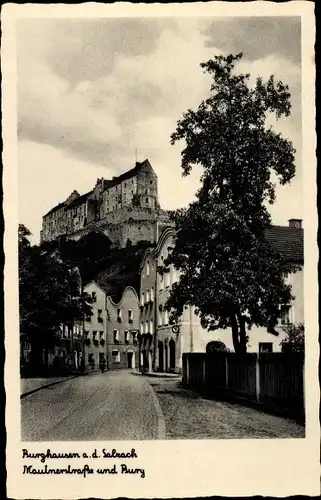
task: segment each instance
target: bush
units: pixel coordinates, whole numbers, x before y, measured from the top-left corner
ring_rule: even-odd
[[[281,343],[282,352],[286,353],[291,352],[300,352],[304,353],[305,349],[305,339],[304,324],[292,324],[285,327],[284,330],[286,333],[286,337]]]

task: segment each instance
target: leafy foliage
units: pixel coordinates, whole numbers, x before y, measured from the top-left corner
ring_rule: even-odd
[[[305,348],[305,333],[304,324],[301,323],[296,325],[292,324],[288,325],[284,328],[287,334],[285,339],[281,343],[282,348],[282,352],[303,352],[304,354]]]
[[[20,317],[20,331],[25,334],[36,350],[45,347],[49,347],[59,342],[59,329],[61,324],[71,324],[76,321],[91,313],[91,298],[82,292],[79,281],[79,275],[77,271],[69,267],[51,252],[45,251],[38,246],[31,246],[28,238],[31,234],[24,226],[19,225],[19,295]]]
[[[266,205],[275,201],[275,187],[270,174],[275,173],[281,184],[289,183],[295,173],[293,144],[265,124],[268,116],[272,112],[278,118],[290,116],[290,90],[281,82],[275,82],[273,75],[265,84],[260,77],[253,88],[249,84],[249,74],[235,74],[235,65],[243,55],[220,56],[200,65],[204,70],[213,76],[210,95],[195,111],[189,109],[178,122],[176,130],[171,137],[172,144],[181,140],[185,141],[181,163],[183,175],[188,175],[195,164],[202,167],[201,186],[196,195],[196,201],[171,215],[177,229],[175,246],[164,266],[172,264],[181,272],[180,281],[174,285],[166,307],[172,311],[171,322],[176,321],[181,314],[185,304],[194,305],[200,317],[202,326],[211,330],[231,327],[235,352],[245,352],[247,339],[246,330],[254,325],[267,327],[272,331],[284,309],[292,299],[290,286],[285,284],[284,277],[297,269],[283,261],[281,257],[270,245],[265,237],[266,230],[271,227],[271,220]]]

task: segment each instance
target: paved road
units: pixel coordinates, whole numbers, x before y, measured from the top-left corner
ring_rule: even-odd
[[[42,441],[85,440],[154,439],[158,439],[158,418],[154,393],[147,381],[126,371],[120,371],[78,377],[44,389],[22,399],[21,404],[21,417],[22,441]]]

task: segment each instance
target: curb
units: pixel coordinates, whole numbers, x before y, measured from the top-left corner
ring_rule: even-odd
[[[130,372],[134,375],[143,376],[154,378],[152,377],[156,378],[173,379],[173,380],[182,378],[182,374],[177,373],[179,374],[172,375],[155,372],[145,372],[147,373],[139,372]]]
[[[165,421],[161,407],[157,397],[152,387],[148,384],[150,388],[153,401],[157,417],[157,439],[160,440],[165,440],[166,438],[166,426]]]
[[[20,395],[20,399],[22,399],[27,396],[32,394],[42,389],[47,388],[54,385],[70,380],[79,376],[78,374],[66,378],[66,379],[53,382],[43,385],[31,390],[24,393]]]

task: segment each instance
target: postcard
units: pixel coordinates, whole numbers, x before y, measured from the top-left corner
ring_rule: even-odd
[[[263,496],[320,495],[320,443],[318,365],[317,252],[314,14],[311,2],[284,2],[221,2],[166,4],[5,4],[2,11],[2,90],[4,183],[6,448],[8,497],[17,499],[134,498],[165,498],[211,496]]]

